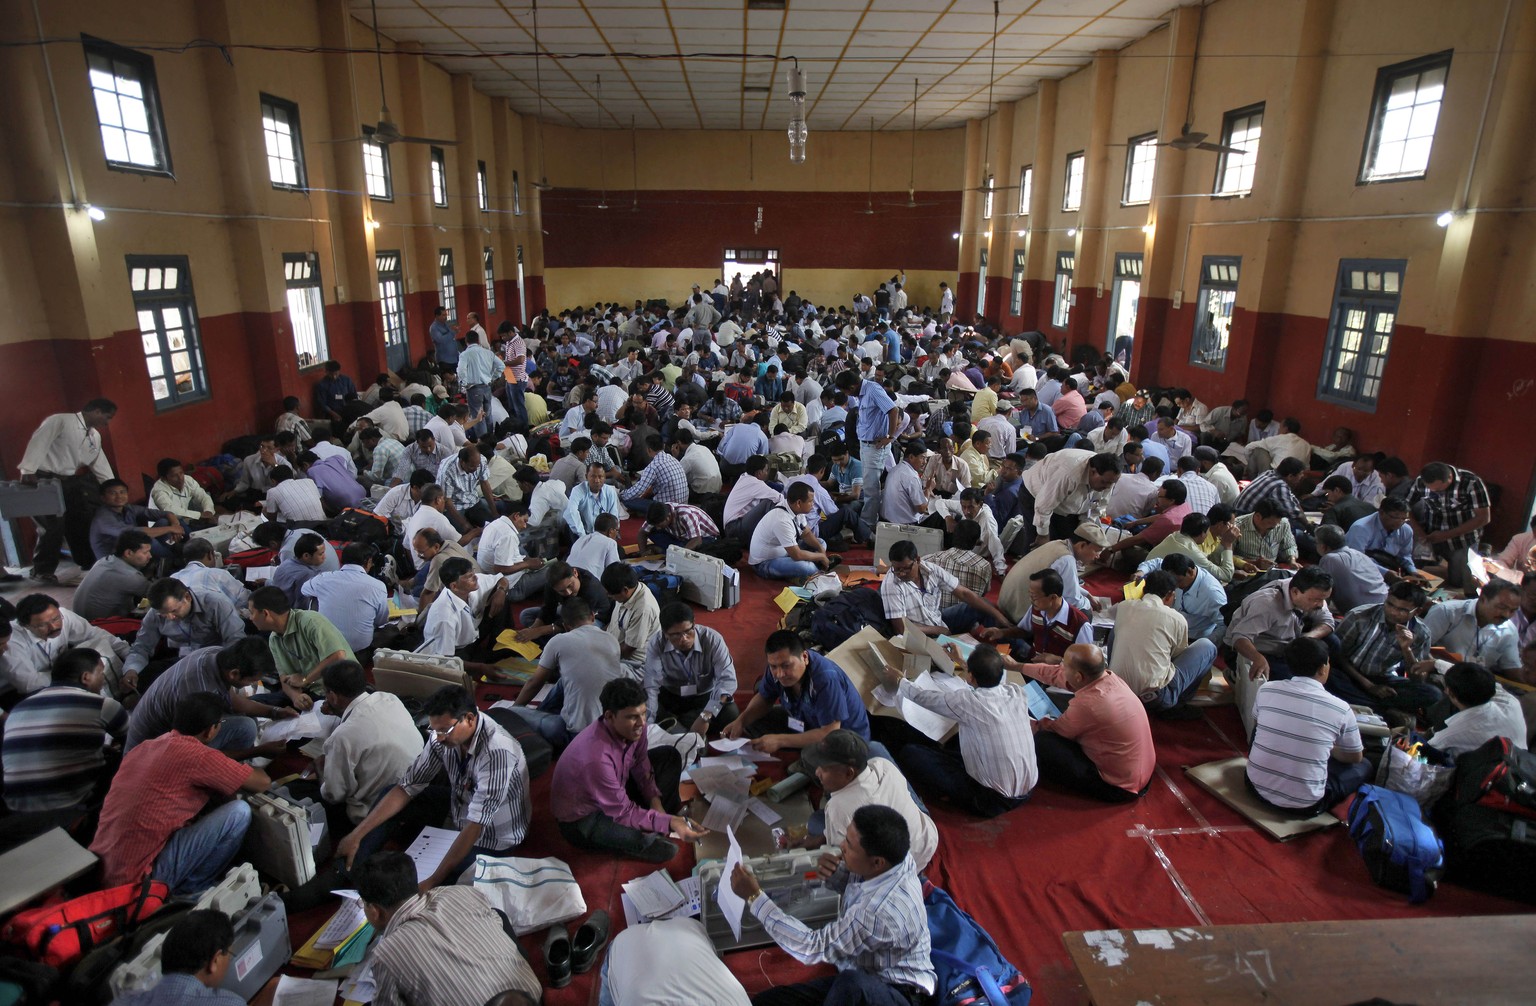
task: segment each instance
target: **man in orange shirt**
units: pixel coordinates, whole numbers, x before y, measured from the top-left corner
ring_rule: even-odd
[[[1005,656],[1007,666],[1046,685],[1070,689],[1076,694],[1061,717],[1032,721],[1040,779],[1106,802],[1131,802],[1144,794],[1155,767],[1155,752],[1147,714],[1138,696],[1119,678],[1110,672],[1103,651],[1096,645],[1079,643],[1068,647],[1060,664],[1020,664]]]

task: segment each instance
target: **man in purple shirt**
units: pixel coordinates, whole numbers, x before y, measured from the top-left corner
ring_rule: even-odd
[[[649,750],[647,735],[647,696],[642,684],[628,678],[617,678],[605,684],[600,694],[602,716],[575,736],[556,763],[552,789],[552,810],[563,838],[581,848],[610,851],[656,864],[670,861],[679,850],[666,837],[670,831],[691,842],[707,832],[678,813],[682,805],[677,791],[682,765],[680,753],[672,746]]]
[[[322,499],[327,508],[337,511],[356,506],[364,494],[363,488],[354,475],[348,472],[339,456],[329,456],[323,459],[310,450],[299,455],[298,462],[302,472],[319,487]]]

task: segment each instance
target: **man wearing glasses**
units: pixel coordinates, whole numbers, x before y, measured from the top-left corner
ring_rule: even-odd
[[[422,892],[457,878],[477,854],[504,856],[525,839],[530,823],[529,780],[526,760],[518,742],[476,709],[473,696],[460,686],[445,686],[428,698],[425,709],[429,725],[427,745],[394,785],[383,792],[367,816],[336,848],[347,869],[377,853],[389,836],[383,825],[395,819],[397,837],[408,843],[422,827],[446,827],[460,832],[436,869],[419,883]],[[447,784],[432,782],[441,770],[446,772]]]
[[[693,608],[679,601],[670,603],[659,612],[660,632],[651,639],[645,653],[643,682],[647,695],[648,715],[657,720],[674,719],[678,727],[685,727],[702,736],[724,728],[736,719],[739,713],[732,697],[736,689],[737,675],[728,645],[717,630],[695,624]]]

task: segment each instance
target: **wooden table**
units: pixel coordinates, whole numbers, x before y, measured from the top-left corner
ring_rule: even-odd
[[[1064,933],[1063,940],[1093,1002],[1099,1006],[1174,1004],[1281,1003],[1315,1004],[1356,1002],[1376,997],[1396,1002],[1429,1003],[1528,1004],[1534,999],[1527,961],[1536,960],[1536,921],[1528,915],[1310,922],[1169,929],[1108,930]]]

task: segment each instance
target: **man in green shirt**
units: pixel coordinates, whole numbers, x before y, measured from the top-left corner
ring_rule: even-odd
[[[250,620],[257,629],[269,633],[268,642],[285,692],[306,691],[318,680],[325,667],[338,660],[356,660],[354,653],[337,627],[318,612],[292,609],[289,600],[280,588],[264,587],[253,592],[249,602]]]
[[[1143,576],[1160,559],[1172,554],[1182,554],[1188,556],[1198,568],[1203,569],[1223,584],[1230,583],[1234,570],[1232,547],[1238,537],[1230,522],[1224,524],[1215,550],[1208,554],[1202,544],[1211,532],[1211,521],[1205,514],[1191,513],[1183,518],[1179,531],[1170,535],[1151,549],[1137,574]]]

